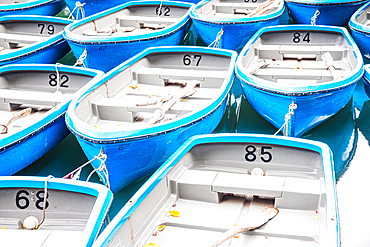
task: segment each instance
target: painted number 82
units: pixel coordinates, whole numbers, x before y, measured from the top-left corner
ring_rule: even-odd
[[[271,162],[272,158],[272,154],[267,151],[273,148],[269,146],[261,146],[261,148],[253,146],[254,145],[248,145],[245,149],[246,153],[245,156],[245,160],[249,162],[254,162],[259,157],[262,161],[266,163]]]

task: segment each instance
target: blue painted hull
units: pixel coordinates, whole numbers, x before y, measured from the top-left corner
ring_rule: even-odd
[[[70,101],[59,103],[59,107],[55,107],[45,113],[38,121],[31,125],[26,127],[18,132],[1,139],[0,152],[0,161],[2,165],[0,167],[0,175],[3,176],[12,175],[26,167],[45,154],[67,136],[69,132],[65,124],[65,113],[68,107]],[[45,71],[55,72],[55,65],[35,65],[27,64],[25,65],[11,65],[1,67],[0,73],[23,70]],[[57,70],[61,73],[65,73],[67,72],[85,74],[92,77],[104,74],[100,71],[86,70],[79,68],[67,68],[59,66]]]
[[[190,26],[189,10],[184,16],[181,21],[167,28],[161,29],[145,35],[114,37],[104,36],[106,37],[99,37],[76,35],[73,32],[74,29],[84,24],[103,17],[131,6],[140,5],[148,5],[159,4],[162,2],[154,1],[144,1],[140,2],[129,2],[82,20],[67,26],[63,34],[77,59],[86,49],[87,51],[87,55],[84,61],[85,67],[97,69],[107,72],[128,59],[149,47],[179,45],[184,38]],[[193,5],[189,3],[174,2],[166,1],[166,5],[171,6],[182,6],[190,9]],[[100,59],[103,57],[108,57],[111,59]]]
[[[162,202],[156,201],[157,197],[161,198],[162,194],[167,189],[162,180],[169,179],[171,173],[177,169],[179,175],[181,174],[183,165],[191,167],[188,160],[192,160],[191,155],[191,150],[197,146],[208,146],[209,149],[216,148],[225,143],[232,145],[236,145],[242,143],[255,145],[257,144],[288,147],[311,150],[320,154],[322,162],[323,173],[325,177],[326,199],[326,216],[320,214],[320,220],[326,222],[327,229],[321,229],[327,237],[321,241],[317,240],[322,245],[333,247],[340,247],[340,241],[339,219],[337,207],[336,190],[332,154],[330,149],[325,143],[294,138],[280,137],[268,135],[236,134],[211,134],[192,137],[183,144],[143,185],[130,200],[131,204],[126,204],[102,232],[94,243],[93,247],[99,247],[114,246],[118,239],[125,243],[130,241],[126,234],[129,234],[127,224],[130,221],[140,225],[143,221],[137,218],[133,219],[133,215],[148,207],[143,207],[144,203],[153,203],[156,207],[162,206]],[[173,210],[178,210],[175,206],[182,208],[175,204],[162,207],[161,210],[170,210],[175,207]],[[199,202],[201,206],[199,210],[218,204]],[[218,169],[209,171],[222,173],[222,168],[215,168]],[[216,159],[223,159],[222,153],[216,158],[210,158],[219,161]],[[205,163],[206,168],[212,167],[211,159],[209,164]],[[179,234],[178,230],[170,233]],[[140,233],[145,237],[150,235]],[[153,212],[158,212],[157,207]],[[198,202],[200,199],[192,199]],[[233,160],[235,163],[242,162]],[[175,226],[184,227],[179,224]],[[190,228],[191,224],[185,226]],[[180,215],[185,209],[183,211],[179,210]],[[161,233],[158,233],[160,239]],[[241,193],[249,193],[244,191]],[[152,238],[151,241],[156,241]],[[134,234],[138,232],[135,230]],[[285,240],[278,240],[283,242]],[[153,194],[158,197],[152,196]],[[209,231],[208,228],[205,232]]]
[[[258,30],[263,27],[279,25],[282,16],[284,11],[284,3],[274,12],[265,16],[246,18],[234,17],[236,18],[219,18],[216,16],[210,16],[197,13],[197,10],[210,1],[204,1],[200,3],[191,11],[190,16],[197,32],[202,41],[207,45],[211,45],[215,40],[219,32],[223,29],[223,33],[219,41],[219,47],[222,48],[234,50],[239,52],[248,41],[255,33]]]
[[[290,0],[286,0],[286,2],[290,15],[296,24],[311,24],[311,18],[315,15],[316,9],[320,12],[315,21],[316,25],[346,26],[353,13],[364,4],[369,0],[351,1],[329,1],[308,1]]]
[[[368,4],[365,4],[354,13],[350,19],[350,20],[348,25],[351,31],[351,34],[356,43],[359,47],[362,54],[364,56],[369,59],[370,59],[370,50],[369,46],[370,38],[370,29],[368,25],[364,25],[363,20],[365,23],[368,18],[367,17],[367,13],[370,7],[370,2],[366,3]]]
[[[108,170],[110,187],[114,194],[124,187],[148,175],[156,170],[185,140],[194,135],[207,133],[211,133],[217,126],[221,120],[226,108],[233,80],[233,68],[236,57],[236,54],[226,50],[216,50],[198,47],[191,47],[180,46],[176,47],[161,47],[148,49],[112,70],[94,88],[105,83],[112,77],[118,74],[122,69],[127,67],[149,54],[160,52],[182,52],[215,53],[219,52],[231,58],[226,80],[225,91],[220,92],[220,96],[213,100],[203,108],[198,111],[186,115],[182,118],[169,121],[165,124],[152,127],[139,127],[138,129],[114,132],[107,131],[103,133],[86,128],[77,117],[75,113],[75,109],[78,104],[80,99],[73,100],[68,110],[66,117],[67,126],[77,138],[88,159],[91,160],[103,150],[107,157],[105,164]],[[92,165],[97,169],[102,163],[98,160],[93,160]],[[106,183],[106,178],[103,173],[99,172],[101,179]],[[82,95],[81,99],[86,95],[94,89],[91,89]]]
[[[36,0],[32,1],[27,1],[22,3],[10,4],[0,6],[0,16],[11,15],[33,15],[50,16],[54,16],[64,9],[65,5],[64,1],[62,0]]]
[[[364,68],[364,75],[363,79],[365,80],[363,80],[364,88],[366,93],[370,100],[370,67],[369,67],[370,65],[365,65]]]
[[[235,70],[236,76],[240,83],[245,97],[253,108],[263,117],[279,129],[285,124],[285,117],[289,110],[289,106],[294,102],[297,106],[288,124],[288,135],[298,137],[309,130],[323,122],[335,114],[347,104],[351,98],[355,89],[357,81],[360,80],[363,74],[363,64],[361,55],[356,45],[349,35],[347,31],[342,28],[319,26],[290,25],[292,26],[285,26],[266,28],[259,31],[247,44],[239,55]],[[292,87],[291,88],[282,86],[275,82],[270,82],[250,74],[243,73],[242,60],[248,51],[250,46],[265,32],[282,31],[284,27],[290,30],[304,31],[313,30],[318,30],[341,33],[352,47],[354,56],[358,61],[357,65],[351,75],[338,81],[322,85],[318,84],[314,86]]]
[[[74,10],[73,15],[77,20],[81,19],[82,13],[76,7],[76,2],[80,2],[83,6],[85,17],[87,17],[107,9],[120,5],[124,3],[129,2],[129,0],[79,0],[81,1],[73,0],[65,0],[66,3],[70,11]],[[194,4],[199,2],[199,0],[186,0],[182,2],[185,2],[194,3]]]
[[[0,176],[0,187],[2,190],[7,189],[16,188],[20,189],[17,194],[22,196],[21,202],[17,201],[15,202],[25,206],[26,206],[28,201],[28,207],[34,207],[32,201],[35,201],[35,196],[30,194],[36,190],[44,191],[45,187],[45,181],[47,181],[47,185],[48,195],[50,190],[53,190],[55,198],[46,198],[50,200],[50,204],[54,203],[63,208],[63,211],[69,205],[69,201],[63,201],[63,198],[59,198],[57,193],[70,192],[96,197],[96,201],[91,211],[84,230],[75,241],[84,246],[91,246],[98,234],[112,202],[113,198],[113,193],[100,184],[90,182],[78,181],[66,179],[44,177],[10,176]],[[34,212],[30,212],[30,215],[35,214],[37,218],[43,211],[35,208]],[[56,211],[60,210],[56,205],[50,212],[55,214]],[[17,209],[21,212],[27,210],[31,210],[27,208]],[[25,239],[21,232],[19,234],[21,241]],[[48,220],[48,208],[46,208],[46,220]],[[13,229],[10,231],[25,231],[21,229]],[[10,209],[16,212],[16,207]],[[63,194],[59,197],[62,197],[67,194]],[[6,208],[6,203],[2,203]],[[73,211],[75,209],[69,209],[69,211]],[[33,191],[29,193],[30,189]],[[67,234],[66,237],[71,236]],[[54,230],[48,230],[52,232]],[[20,220],[25,220],[21,218]],[[27,236],[32,236],[32,234]]]
[[[64,56],[70,51],[70,49],[67,42],[63,39],[62,32],[60,32],[52,36],[44,41],[38,42],[25,47],[13,50],[4,54],[0,54],[0,66],[10,64],[23,64],[30,63],[47,64],[51,64],[55,63]],[[0,18],[0,23],[22,22],[23,21],[31,23],[35,23],[35,25],[43,24],[50,25],[61,25],[65,26],[72,22],[74,22],[65,18],[50,17],[44,16],[6,16]]]

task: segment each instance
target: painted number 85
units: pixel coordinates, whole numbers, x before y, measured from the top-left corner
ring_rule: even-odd
[[[268,146],[261,146],[261,148],[258,147],[258,148],[252,145],[248,145],[245,149],[246,153],[245,156],[245,160],[249,162],[254,162],[259,157],[262,161],[266,163],[271,162],[272,158],[272,154],[266,150],[272,150],[272,147]]]

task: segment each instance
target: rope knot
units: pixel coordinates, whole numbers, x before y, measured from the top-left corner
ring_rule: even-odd
[[[223,34],[224,32],[222,27],[221,29],[218,33],[215,40],[207,47],[211,47],[213,46],[215,48],[219,48],[219,42],[221,38],[221,37]]]
[[[77,8],[76,20],[80,19],[79,18],[79,14],[81,13],[81,19],[85,18],[85,12],[83,8],[83,6],[87,3],[83,3],[81,4],[78,0],[75,4],[75,8],[71,11],[69,16],[68,17],[69,20],[72,16],[72,15]]]
[[[289,106],[289,111],[285,116],[284,123],[281,127],[274,135],[277,135],[283,128],[283,134],[284,136],[288,136],[288,130],[287,132],[288,126],[288,124],[290,120],[292,115],[294,115],[294,110],[297,109],[297,106],[293,100],[292,102]]]
[[[79,58],[74,65],[74,66],[78,66],[82,65],[82,67],[85,67],[84,63],[83,63],[87,56],[87,50],[86,48],[82,54],[81,54]]]
[[[317,8],[312,18],[311,19],[311,25],[316,25],[316,19],[320,14],[320,12]]]

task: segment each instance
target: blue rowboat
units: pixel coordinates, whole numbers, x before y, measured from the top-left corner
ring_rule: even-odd
[[[62,140],[69,132],[65,125],[64,116],[71,98],[72,94],[89,82],[94,83],[103,73],[99,71],[68,66],[58,65],[26,64],[24,65],[9,65],[0,67],[0,76],[1,80],[0,93],[0,165],[0,175],[12,175],[29,165],[47,152]]]
[[[15,0],[2,0],[0,3],[0,16],[11,15],[35,15],[50,16],[54,16],[64,9],[65,5],[64,0],[23,0],[19,1]]]
[[[324,143],[295,138],[262,135],[230,134],[214,134],[194,137],[190,139],[175,152],[146,182],[126,204],[102,232],[92,247],[119,246],[217,246],[214,241],[220,239],[227,230],[237,224],[237,229],[255,219],[262,221],[255,227],[267,221],[260,212],[266,208],[279,210],[276,216],[258,229],[232,237],[220,246],[248,246],[252,247],[267,246],[315,246],[340,247],[340,240],[333,160],[329,147]]]
[[[370,65],[366,64],[365,66],[364,64],[364,74],[363,81],[365,92],[370,99]]]
[[[236,63],[235,73],[241,84],[244,95],[254,109],[262,116],[278,128],[284,128],[284,134],[297,137],[331,117],[346,105],[351,98],[356,86],[357,81],[361,79],[363,74],[363,61],[360,51],[346,29],[339,27],[303,25],[288,25],[284,26],[269,27],[262,29],[248,42],[241,52]]]
[[[2,28],[0,31],[0,66],[12,63],[54,63],[56,62],[70,51],[70,49],[67,42],[63,39],[62,32],[67,25],[74,21],[64,18],[41,16],[8,16],[0,17],[0,24]]]
[[[83,92],[73,99],[67,112],[66,119],[67,126],[77,139],[89,161],[103,152],[107,157],[105,164],[108,171],[109,181],[105,173],[98,172],[104,183],[109,184],[113,193],[155,171],[184,141],[192,135],[210,133],[216,128],[224,113],[233,81],[236,53],[228,50],[199,47],[175,46],[149,48],[112,70],[90,89]],[[93,160],[92,165],[97,169],[102,164],[97,160]]]
[[[113,196],[112,192],[103,185],[94,183],[57,178],[51,177],[4,176],[0,178],[0,195],[1,199],[0,216],[0,232],[1,244],[4,246],[33,246],[37,247],[46,246],[91,246],[97,235],[101,227],[111,203]]]
[[[290,14],[295,23],[300,24],[332,25],[335,26],[346,26],[353,13],[358,9],[364,4],[368,2],[368,0],[285,0]]]
[[[197,4],[191,11],[190,16],[193,22],[195,28],[199,36],[205,44],[222,48],[235,50],[239,52],[256,31],[262,27],[278,25],[283,14],[284,10],[284,1],[280,0],[248,0],[244,1],[232,0],[206,0]]]
[[[97,13],[122,4],[130,1],[128,0],[65,0],[66,3],[73,15],[76,19],[79,19],[90,16]],[[187,2],[196,4],[201,0],[183,0],[183,2]]]
[[[83,62],[86,67],[102,70],[106,72],[133,56],[142,51],[146,48],[163,45],[179,45],[183,39],[190,25],[189,12],[193,4],[183,2],[161,1],[132,1],[99,13],[71,24],[66,27],[63,35],[68,42],[75,56],[79,57],[83,54],[84,59]]]
[[[370,26],[369,28],[370,20],[370,15],[369,17],[368,13],[370,10],[370,2],[368,2],[368,3],[364,5],[355,12],[350,19],[349,23],[348,25],[351,30],[351,33],[353,38],[360,49],[362,55],[369,59],[370,59],[370,50],[369,46],[370,38]]]

